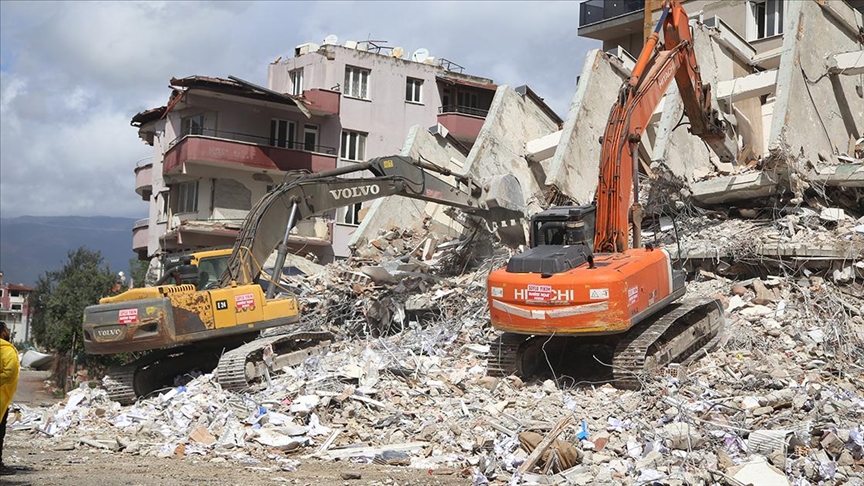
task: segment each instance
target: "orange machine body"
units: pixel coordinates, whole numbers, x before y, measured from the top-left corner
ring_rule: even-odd
[[[661,17],[639,58],[629,80],[625,81],[611,110],[603,136],[596,199],[596,225],[592,228],[593,250],[583,252],[585,262],[566,270],[552,272],[499,269],[489,275],[487,288],[492,325],[502,331],[527,334],[592,335],[624,333],[646,317],[666,307],[684,294],[683,274],[677,271],[674,277],[668,254],[663,250],[643,247],[641,240],[642,208],[638,201],[638,145],[654,111],[671,82],[676,82],[690,125],[690,131],[704,140],[722,157],[729,157],[725,125],[712,107],[710,86],[702,83],[694,50],[687,15],[678,0],[665,0]],[[544,252],[543,258],[566,264],[577,251],[556,253]],[[535,238],[539,245],[550,244],[547,240]],[[566,268],[565,264],[546,268]]]
[[[499,330],[524,334],[595,335],[625,332],[641,319],[666,305],[673,292],[669,253],[659,249],[638,248],[619,253],[594,254],[594,268],[587,263],[565,272],[540,278],[536,273],[509,273],[503,268],[490,273],[487,287],[492,325]]]

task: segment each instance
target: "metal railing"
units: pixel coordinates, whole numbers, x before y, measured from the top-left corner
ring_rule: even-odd
[[[320,145],[311,146],[302,141],[293,141],[273,139],[267,136],[262,136],[229,131],[199,128],[191,128],[187,133],[183,133],[169,143],[169,149],[188,136],[198,136],[250,143],[258,145],[275,147],[308,152],[314,152],[332,155],[336,155],[336,148]]]
[[[488,109],[482,109],[458,105],[448,105],[439,107],[438,114],[451,113],[459,113],[477,116],[482,117],[486,117],[488,113]]]
[[[645,8],[645,0],[586,0],[580,4],[579,21],[579,28],[600,22],[642,10]]]

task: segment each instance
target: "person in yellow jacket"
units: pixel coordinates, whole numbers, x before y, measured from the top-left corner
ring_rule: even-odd
[[[18,353],[15,347],[9,342],[11,331],[5,322],[0,321],[0,414],[2,414],[2,421],[0,421],[0,475],[12,474],[14,470],[4,465],[2,461],[3,446],[6,430],[8,413],[8,409],[18,385],[19,367]]]

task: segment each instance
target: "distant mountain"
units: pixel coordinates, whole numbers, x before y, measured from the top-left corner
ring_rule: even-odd
[[[68,253],[84,246],[91,250],[99,250],[113,272],[124,271],[128,276],[129,260],[137,256],[131,249],[133,218],[106,217],[80,217],[76,216],[42,217],[23,216],[15,218],[0,218],[0,270],[4,275],[4,282],[34,285],[38,277],[46,271],[60,270],[66,262]]]

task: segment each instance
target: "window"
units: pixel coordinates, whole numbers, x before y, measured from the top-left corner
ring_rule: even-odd
[[[369,91],[368,87],[370,70],[353,67],[346,67],[344,85],[344,93],[346,96],[363,99],[369,99]]]
[[[406,83],[406,101],[411,102],[418,103],[422,103],[422,99],[421,95],[423,83],[423,80],[409,77]]]
[[[0,298],[2,298],[4,294],[4,289],[0,289]]]
[[[479,106],[477,93],[463,92],[460,91],[458,94],[458,106],[462,107],[473,108],[478,108]]]
[[[292,121],[276,119],[272,119],[270,127],[270,145],[272,146],[286,148],[295,148],[296,134],[296,123]]]
[[[302,95],[303,89],[303,69],[301,68],[290,72],[291,81],[292,85],[291,95]]]
[[[359,225],[361,221],[360,214],[362,207],[362,203],[356,203],[345,208],[342,219],[342,223],[350,225]]]
[[[304,150],[309,151],[317,151],[318,141],[318,126],[313,124],[304,124]]]
[[[204,115],[200,114],[194,116],[181,118],[181,136],[190,135],[203,135]]]
[[[16,311],[21,311],[22,309],[22,305],[20,304],[11,304],[11,310]]]
[[[182,213],[197,212],[198,200],[197,202],[198,190],[198,181],[191,181],[182,183],[176,185],[176,198],[175,213]]]
[[[17,290],[10,290],[10,297],[21,297],[21,291]]]
[[[752,1],[750,5],[751,9],[752,19],[749,24],[749,37],[752,39],[760,39],[782,34],[783,32],[783,19],[784,11],[783,0],[764,0],[760,1]]]
[[[364,160],[365,156],[365,146],[366,134],[349,131],[343,131],[342,136],[342,142],[340,155],[341,159],[360,161]]]

